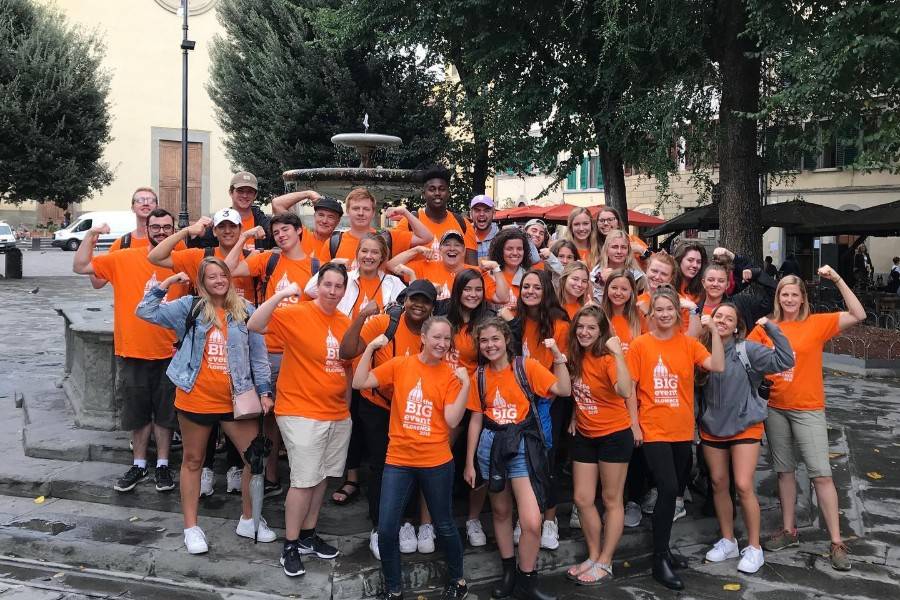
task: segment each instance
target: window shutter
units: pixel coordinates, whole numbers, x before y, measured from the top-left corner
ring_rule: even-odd
[[[580,169],[580,189],[588,189],[589,160],[587,157],[584,157],[581,164]]]
[[[568,173],[566,180],[566,190],[577,190],[577,169],[574,169]]]

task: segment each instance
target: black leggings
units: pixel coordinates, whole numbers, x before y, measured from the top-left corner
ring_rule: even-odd
[[[557,397],[551,403],[549,412],[551,420],[552,448],[549,453],[549,467],[551,479],[551,485],[548,491],[547,508],[552,509],[561,501],[559,489],[558,464],[563,455],[563,446],[568,446],[569,438],[567,428],[571,419],[573,402],[571,397]]]
[[[347,470],[359,468],[366,448],[365,439],[365,433],[363,427],[362,420],[359,416],[359,407],[361,402],[367,402],[359,393],[353,393],[351,401],[350,411],[352,420],[352,427],[345,467]]]
[[[652,518],[652,535],[655,555],[668,552],[671,532],[675,510],[676,497],[682,492],[689,476],[692,464],[692,441],[682,442],[652,442],[644,443],[643,450],[649,470],[652,474],[656,484],[658,495]]]
[[[644,457],[643,446],[634,447],[629,463],[626,480],[626,488],[628,500],[640,504],[643,497],[652,486],[650,474]]]

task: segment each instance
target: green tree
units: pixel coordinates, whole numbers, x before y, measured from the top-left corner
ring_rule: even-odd
[[[263,199],[282,192],[281,174],[287,169],[356,165],[359,159],[346,150],[336,149],[329,139],[336,133],[362,131],[362,115],[368,112],[372,131],[400,136],[405,144],[377,158],[384,167],[418,168],[443,158],[448,150],[443,105],[434,98],[435,78],[413,55],[379,44],[373,33],[360,30],[354,37],[328,35],[327,19],[340,2],[323,0],[274,0],[266,3],[249,0],[223,0],[218,3],[218,16],[226,35],[213,40],[209,93],[217,108],[218,119],[227,136],[225,147],[234,163],[258,175]]]
[[[0,198],[15,205],[31,199],[40,202],[51,201],[61,207],[82,200],[111,182],[112,172],[102,159],[104,147],[110,140],[110,119],[108,109],[109,76],[101,68],[103,49],[96,37],[68,25],[62,14],[28,0],[0,0],[0,147]]]

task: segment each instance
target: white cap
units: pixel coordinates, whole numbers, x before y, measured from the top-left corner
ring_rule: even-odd
[[[219,225],[224,221],[229,221],[238,226],[241,226],[242,220],[239,213],[235,210],[231,208],[223,208],[216,212],[213,218],[214,227]]]

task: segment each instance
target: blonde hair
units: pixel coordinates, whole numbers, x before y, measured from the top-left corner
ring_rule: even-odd
[[[773,320],[779,322],[783,320],[784,316],[780,302],[780,294],[783,288],[788,285],[797,285],[800,291],[802,302],[797,318],[798,321],[802,321],[808,318],[810,311],[808,296],[804,281],[796,275],[785,275],[778,283],[775,293],[775,297],[773,313]]]
[[[571,241],[577,249],[578,245],[572,232],[572,224],[575,218],[583,214],[587,215],[589,220],[591,229],[587,239],[589,252],[588,261],[589,266],[596,264],[597,256],[599,251],[598,247],[597,230],[596,222],[591,215],[589,210],[584,207],[576,207],[570,214],[567,220],[566,229],[562,238]]]
[[[653,317],[655,310],[655,302],[659,299],[665,299],[671,302],[675,309],[676,321],[676,329],[681,326],[682,322],[681,307],[679,296],[671,285],[660,285],[651,295],[650,307],[650,311],[648,316]]]
[[[578,260],[574,260],[566,265],[559,279],[557,294],[561,305],[564,306],[567,302],[565,288],[566,283],[573,272],[580,270],[585,272],[587,283],[585,291],[581,298],[577,299],[583,307],[592,297],[591,291],[592,287],[590,280],[590,271],[582,261]]]
[[[229,286],[225,296],[223,306],[226,313],[236,322],[244,322],[248,316],[247,303],[237,292],[231,280],[231,271],[223,261],[216,257],[205,257],[199,265],[196,289],[201,300],[200,305],[201,309],[200,314],[202,320],[209,323],[214,323],[220,330],[225,327],[219,320],[215,307],[210,300],[210,295],[205,286],[205,274],[210,265],[218,266],[229,280]]]
[[[651,263],[655,261],[668,265],[671,271],[670,283],[674,285],[676,274],[679,268],[678,264],[672,256],[666,252],[660,251],[651,256],[647,263],[648,270]]]
[[[626,257],[622,268],[631,269],[638,269],[633,255],[630,248],[630,239],[627,233],[619,229],[610,231],[607,235],[600,252],[599,264],[601,269],[609,267],[608,262],[608,250],[612,240],[621,239],[625,240],[627,248]]]
[[[134,203],[134,199],[136,195],[140,192],[147,192],[152,193],[158,205],[158,201],[159,203],[157,192],[151,187],[143,186],[135,189],[132,195],[132,204]]]
[[[605,283],[605,290],[609,288],[609,285],[616,279],[622,278],[628,281],[631,288],[631,296],[623,307],[623,315],[627,322],[633,338],[639,336],[642,332],[642,327],[641,318],[638,311],[637,304],[638,287],[631,272],[621,269],[617,269],[610,274]],[[601,300],[601,308],[610,320],[612,319],[615,314],[614,308],[608,293],[605,291]]]

